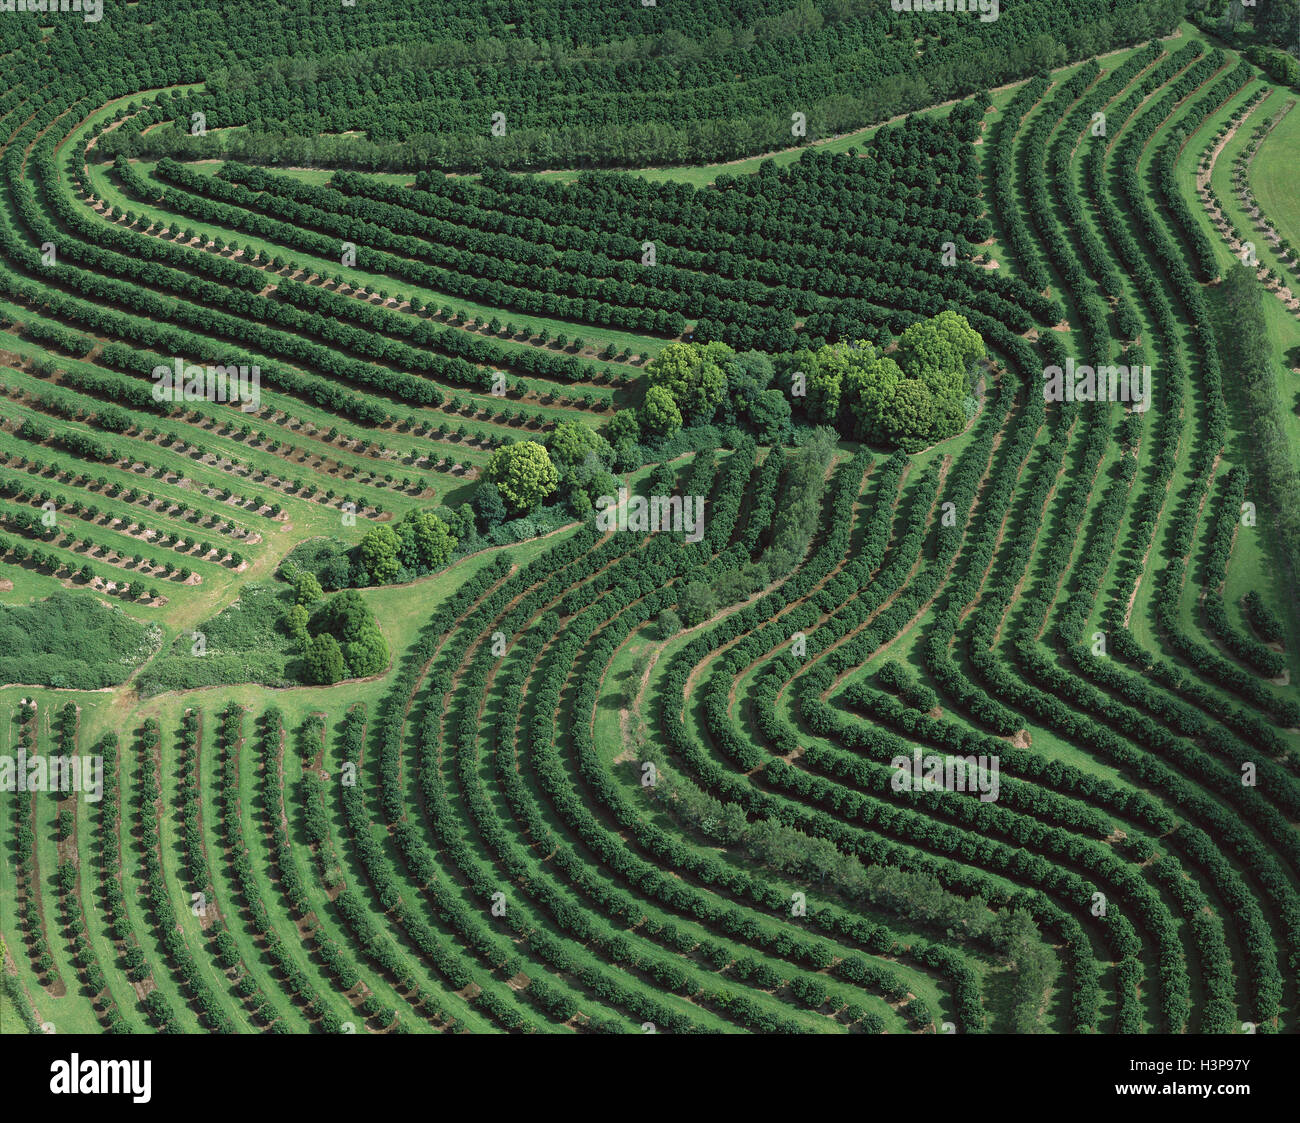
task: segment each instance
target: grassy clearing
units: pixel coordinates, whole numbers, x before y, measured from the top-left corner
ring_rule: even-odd
[[[1281,236],[1296,245],[1300,245],[1300,196],[1295,183],[1296,169],[1300,162],[1300,106],[1291,109],[1260,146],[1252,168],[1252,185],[1258,202]],[[1294,99],[1280,89],[1269,102],[1269,111],[1275,111]],[[1273,106],[1273,100],[1282,99],[1279,105]]]

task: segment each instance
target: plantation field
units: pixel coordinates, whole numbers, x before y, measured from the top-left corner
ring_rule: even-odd
[[[103,25],[0,20],[0,928],[3,1033],[1294,1034],[1300,1026],[1300,326],[1295,95],[1174,4],[1010,5],[996,22],[866,4],[640,6],[592,0],[476,6],[164,5],[106,5]],[[1124,369],[1123,399],[1051,391],[1079,367]],[[81,767],[77,787],[17,784],[17,763],[65,758]],[[252,390],[217,394],[216,368],[253,372]]]

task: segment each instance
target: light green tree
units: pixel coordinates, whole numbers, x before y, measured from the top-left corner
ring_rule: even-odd
[[[386,667],[389,657],[388,647],[377,625],[372,622],[361,626],[356,639],[346,642],[343,646],[343,654],[351,675],[355,677],[364,677],[379,673]]]
[[[634,445],[640,442],[641,436],[641,428],[635,411],[628,409],[619,409],[610,420],[605,431],[608,440],[613,446]]]
[[[306,646],[304,657],[306,676],[309,682],[326,685],[336,683],[343,678],[346,670],[342,651],[335,636],[325,633],[310,639]]]
[[[496,484],[503,498],[516,512],[528,512],[553,492],[558,485],[559,475],[546,448],[535,441],[524,441],[504,446],[493,453],[484,474],[486,479]]]
[[[727,383],[723,365],[734,357],[734,351],[724,343],[714,342],[704,345],[680,343],[669,344],[645,367],[650,385],[662,387],[670,393],[684,419],[709,421],[725,392]]]
[[[869,345],[860,349],[844,376],[843,389],[847,410],[853,421],[853,435],[858,439],[875,443],[889,443],[890,427],[886,421],[886,405],[892,400],[898,385],[903,379],[903,373],[892,357],[880,356]]]
[[[972,363],[985,357],[985,347],[982,339],[963,316],[949,309],[931,318],[911,324],[899,338],[896,359],[907,377],[923,380],[933,393],[944,396],[951,394],[965,395],[969,390],[967,373]]]
[[[547,443],[548,450],[553,461],[561,471],[582,464],[590,454],[595,454],[603,463],[607,463],[610,451],[609,443],[588,425],[577,421],[566,421],[557,426]]]
[[[457,544],[458,539],[450,533],[450,528],[444,520],[431,511],[412,512],[395,528],[399,542],[399,560],[407,569],[428,571],[439,568],[448,561]]]
[[[294,583],[295,593],[295,605],[307,607],[321,600],[324,594],[319,582],[312,572],[302,571],[298,575]]]
[[[307,640],[308,613],[306,608],[301,604],[296,604],[290,607],[285,617],[285,626],[290,636],[299,641]]]
[[[802,350],[792,355],[792,388],[794,372],[803,373],[803,410],[810,421],[834,425],[839,417],[844,378],[850,366],[848,345],[842,342],[832,345],[824,346],[816,351]]]
[[[400,568],[398,556],[400,547],[400,542],[394,530],[389,525],[379,525],[368,531],[363,537],[359,546],[360,558],[373,584],[382,584],[391,581],[397,574]]]
[[[651,386],[647,392],[639,416],[640,427],[645,432],[659,436],[671,436],[681,428],[683,417],[671,393],[663,386]]]

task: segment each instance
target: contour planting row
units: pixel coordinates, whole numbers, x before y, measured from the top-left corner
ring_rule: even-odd
[[[527,629],[525,643],[533,650],[540,650],[550,636],[557,634],[555,628],[547,628],[543,620],[543,626],[535,627],[530,624]],[[499,730],[499,742],[513,736],[517,721],[512,707],[503,714],[498,726]],[[797,994],[811,995],[815,993],[816,984],[815,980],[807,976],[794,975],[792,984]],[[504,692],[507,697],[528,698],[528,691],[516,695],[513,688],[508,686]],[[498,763],[497,774],[508,777],[514,770]],[[720,966],[727,962],[725,951],[721,956],[716,951],[713,955],[714,961]],[[514,785],[518,797],[522,797],[525,790],[524,786],[517,783]],[[598,600],[603,610],[609,610],[608,597]],[[566,599],[566,609],[577,608],[571,597]],[[626,909],[629,902],[623,900],[615,899],[619,904],[621,909]],[[732,460],[733,465],[743,461],[739,452]],[[767,971],[770,979],[770,968],[753,967],[754,971]],[[537,822],[535,811],[526,821]],[[711,530],[716,528],[719,524],[715,515]],[[725,541],[726,531],[719,536],[719,541]],[[645,588],[647,583],[642,579],[640,587]],[[636,605],[638,601],[632,601],[628,608]],[[526,665],[532,664],[533,660],[525,660]],[[459,759],[464,760],[464,754],[459,754]],[[687,986],[691,985],[684,982],[678,985]],[[810,1005],[820,1005],[820,1001]]]
[[[820,625],[808,637],[810,648],[823,648],[828,645],[834,646],[832,641],[843,625],[829,620],[826,624]],[[850,654],[848,650],[842,650],[840,654],[843,658],[841,665],[851,666],[859,660],[860,656]],[[792,673],[800,663],[799,659],[784,655],[787,674]],[[779,722],[773,725],[770,716],[766,721],[766,726],[775,736],[780,728]],[[715,723],[711,727],[715,738],[726,736],[723,729]],[[815,749],[805,749],[799,756],[800,763],[815,753]],[[760,709],[760,717],[770,702],[756,701]],[[717,681],[718,688],[731,676],[723,673]],[[883,582],[883,575],[873,582],[873,590]],[[721,701],[721,694],[714,694],[714,701]],[[889,634],[889,628],[884,628],[880,634]],[[783,676],[774,672],[775,678],[779,680]],[[710,712],[720,712],[716,706]],[[874,646],[874,641],[866,641]],[[829,683],[821,682],[823,687]]]
[[[1068,521],[1068,520],[1067,519],[1067,521]]]
[[[349,297],[323,287],[324,278],[313,276],[309,284],[259,267],[260,250],[238,262],[218,256],[220,242],[207,251],[200,235],[198,249],[187,246],[193,237],[188,230],[175,242],[164,239],[169,229],[158,228],[150,237],[130,229],[145,222],[125,214],[126,227],[107,225],[69,203],[91,235],[105,241],[103,230],[144,239],[146,245],[165,246],[193,267],[209,273],[208,264],[215,261],[225,267],[217,275],[232,269],[243,272],[238,282],[249,290],[244,303],[260,320],[328,340],[358,356],[405,369],[419,370],[438,380],[496,393],[497,382],[508,369],[542,379],[543,402],[549,403],[559,396],[549,380],[560,379],[598,383],[608,376],[605,367],[579,366],[577,360],[529,347],[500,348],[461,329],[442,328],[429,319],[361,301],[355,288]],[[166,202],[222,221],[229,227],[240,229],[239,212],[229,208],[215,216],[208,216],[201,198],[191,205],[187,194],[171,188]],[[585,409],[603,407],[596,394],[589,392],[562,400]],[[285,237],[285,231],[255,229],[252,234]],[[128,179],[134,172],[123,164],[117,172]],[[200,186],[222,182],[198,175]],[[333,244],[333,256],[338,257],[338,243]],[[194,175],[177,166],[176,173]],[[106,215],[115,218],[115,209]]]
[[[287,279],[276,281],[276,294],[308,309],[322,309],[351,318],[360,317],[367,327],[385,326],[448,356],[499,369],[508,369],[535,377],[571,383],[596,383],[627,375],[601,365],[583,363],[573,356],[556,354],[533,347],[503,347],[487,339],[471,337],[467,331],[414,320],[365,304],[358,307],[356,300],[311,284]],[[162,160],[152,173],[168,186],[161,195],[171,209],[261,237],[276,237],[333,260],[342,257],[342,239],[306,243],[296,225],[265,219],[242,208],[208,198],[214,192],[247,201],[248,197],[234,192],[235,184],[195,172],[171,160]],[[130,195],[147,204],[160,196],[160,189],[120,156],[114,164],[114,172]],[[266,273],[249,265],[218,258],[214,274],[232,273],[248,289],[258,292],[265,285]],[[231,164],[229,176],[240,173],[262,187],[277,185],[289,191],[300,184],[286,177],[265,178],[268,174]],[[193,265],[196,259],[193,250],[164,241],[158,241],[160,255],[179,257]],[[359,245],[358,260],[364,256]]]
[[[555,629],[538,628],[536,634],[550,634]],[[534,634],[530,628],[529,630],[529,634]],[[428,788],[428,781],[426,781],[426,788]],[[551,849],[547,846],[547,850]],[[545,706],[542,707],[545,711]],[[423,772],[422,775],[426,775]],[[473,697],[473,695],[470,696]],[[432,797],[429,798],[432,799]]]

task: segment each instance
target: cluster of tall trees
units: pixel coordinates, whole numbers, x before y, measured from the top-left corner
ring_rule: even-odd
[[[948,311],[910,325],[884,350],[865,340],[824,345],[770,357],[751,352],[738,354],[721,342],[667,345],[645,368],[648,389],[639,411],[616,414],[609,426],[610,440],[617,443],[640,435],[670,436],[684,424],[708,424],[717,419],[755,429],[764,440],[779,439],[789,431],[790,416],[797,412],[805,421],[835,427],[843,436],[877,445],[915,451],[962,431],[979,406],[974,392],[986,352],[983,339],[959,313]]]
[[[620,483],[611,470],[615,465],[614,451],[609,441],[589,425],[581,421],[567,421],[559,424],[548,438],[546,448],[557,475],[557,489],[565,495],[576,514],[584,517],[603,496],[616,497]]]
[[[346,589],[326,598],[314,575],[305,571],[297,574],[294,584],[294,603],[285,616],[285,628],[300,646],[304,675],[309,682],[328,686],[345,678],[358,678],[380,673],[389,663],[389,649],[372,611],[355,589]]]
[[[450,558],[457,545],[458,537],[446,521],[433,511],[412,511],[394,526],[382,523],[368,530],[359,543],[357,559],[364,569],[368,584],[385,584],[397,581],[402,574],[408,580],[441,568]],[[329,581],[333,587],[339,587],[339,581]]]

